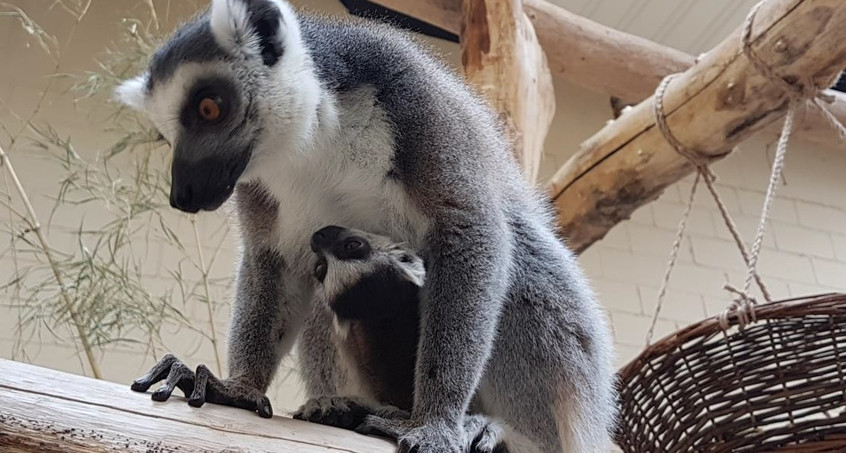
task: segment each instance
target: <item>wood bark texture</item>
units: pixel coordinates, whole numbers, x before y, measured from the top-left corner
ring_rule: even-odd
[[[465,0],[462,4],[462,19],[460,33],[462,63],[467,79],[476,86],[500,114],[510,130],[513,141],[515,155],[529,181],[534,183],[539,172],[546,134],[555,112],[555,93],[546,57],[538,41],[531,23],[524,13],[520,0]]]
[[[650,96],[666,75],[686,70],[694,64],[695,57],[673,48],[605,26],[570,12],[546,0],[522,0],[524,11],[533,24],[539,42],[545,52],[552,75],[557,76],[576,84],[628,102],[639,102]],[[432,24],[459,35],[462,16],[462,0],[373,0],[378,4]],[[819,111],[812,110],[797,117],[796,137],[804,142],[839,150],[844,148]],[[846,124],[846,94],[830,91],[837,99],[830,110]],[[778,126],[767,128],[767,133],[778,134]],[[569,152],[569,149],[554,152]]]
[[[656,126],[653,116],[653,100],[649,97],[582,144],[581,148],[552,178],[549,190],[559,211],[559,219],[564,235],[575,250],[579,252],[601,238],[617,223],[628,218],[634,210],[659,196],[663,189],[694,171],[694,167],[668,144]],[[665,110],[670,130],[688,148],[711,160],[724,158],[734,146],[758,131],[780,121],[788,106],[788,97],[779,86],[758,73],[741,51],[741,30],[737,30],[693,67],[675,78],[669,86],[664,97]],[[827,86],[846,65],[846,3],[841,0],[771,0],[760,9],[755,20],[751,38],[754,51],[781,77],[788,81],[811,80],[820,86]]]
[[[0,451],[11,453],[23,452],[72,453],[117,451],[140,452],[240,452],[327,453],[333,452],[392,453],[397,449],[390,441],[360,435],[353,432],[276,416],[268,420],[244,410],[209,404],[199,408],[191,408],[184,398],[172,396],[170,402],[158,403],[151,400],[150,395],[133,392],[126,385],[97,380],[16,362],[0,359]]]

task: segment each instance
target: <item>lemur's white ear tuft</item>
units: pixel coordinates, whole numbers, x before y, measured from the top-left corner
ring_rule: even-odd
[[[117,100],[126,105],[134,109],[139,110],[143,109],[145,100],[147,95],[146,88],[148,75],[145,73],[134,78],[122,82],[116,89],[114,94]]]
[[[281,57],[285,46],[286,34],[296,30],[296,19],[292,8],[284,0],[212,0],[210,19],[210,28],[218,44],[227,51],[243,53],[260,56],[266,65],[273,66]]]
[[[249,23],[249,14],[245,2],[240,0],[213,0],[211,5],[210,22],[210,28],[218,44],[228,50],[234,48],[240,44],[247,44],[251,31]]]

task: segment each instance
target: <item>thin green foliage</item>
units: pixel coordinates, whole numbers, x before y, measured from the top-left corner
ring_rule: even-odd
[[[162,346],[162,329],[166,326],[188,330],[213,346],[219,373],[221,368],[214,316],[217,303],[213,289],[229,283],[212,279],[210,271],[224,243],[228,243],[228,228],[220,216],[210,215],[202,220],[225,225],[211,236],[212,244],[204,243],[193,218],[173,212],[168,201],[170,178],[167,163],[168,153],[154,129],[136,114],[113,104],[110,97],[117,83],[141,69],[159,38],[158,15],[149,1],[151,20],[125,19],[123,37],[97,64],[97,71],[75,76],[61,73],[60,43],[17,6],[0,2],[0,22],[5,15],[18,21],[42,51],[46,52],[56,64],[55,77],[69,81],[74,101],[110,111],[103,123],[110,126],[104,133],[114,138],[110,146],[96,154],[78,150],[71,137],[61,135],[51,124],[38,121],[38,112],[45,97],[27,118],[18,117],[26,127],[14,135],[8,126],[0,124],[8,136],[7,156],[0,164],[6,167],[0,186],[0,209],[8,214],[1,217],[10,238],[8,247],[0,248],[0,259],[11,261],[13,271],[0,287],[17,312],[17,348],[24,359],[31,344],[45,341],[44,335],[66,339],[68,326],[77,349],[93,360],[89,350],[118,344],[154,355]],[[23,148],[18,138],[28,137],[26,153],[42,156],[45,165],[61,173],[55,193],[46,194],[54,201],[44,230],[39,221],[20,207],[21,200],[31,198],[8,183],[14,147]],[[89,8],[90,0],[67,0],[55,2],[78,24]],[[149,263],[151,255],[178,256],[177,261],[161,272]],[[204,308],[207,325],[197,322],[192,303]],[[193,235],[180,234],[179,225],[192,222]],[[76,228],[67,228],[66,219],[80,217]],[[149,250],[153,244],[163,244],[165,251]],[[66,244],[63,248],[53,247],[52,243]],[[93,221],[78,213],[92,214]]]

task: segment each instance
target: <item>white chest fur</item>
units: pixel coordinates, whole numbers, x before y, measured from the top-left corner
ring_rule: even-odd
[[[308,145],[295,150],[265,149],[250,163],[249,177],[259,177],[279,204],[278,223],[279,248],[290,264],[309,267],[311,256],[308,245],[312,233],[323,226],[335,225],[358,229],[388,236],[395,240],[408,242],[414,246],[419,245],[428,227],[426,220],[412,204],[402,186],[387,175],[393,166],[394,150],[394,135],[386,113],[377,105],[372,88],[363,88],[339,97],[331,107],[330,122],[331,130],[327,130],[327,120],[323,120],[322,130],[315,133],[325,135],[316,138]]]

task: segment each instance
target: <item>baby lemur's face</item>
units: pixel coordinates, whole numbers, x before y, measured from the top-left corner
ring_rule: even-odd
[[[315,255],[314,275],[318,282],[316,289],[316,297],[334,309],[338,315],[342,316],[344,310],[337,304],[342,298],[352,305],[351,299],[372,300],[382,299],[373,292],[386,293],[393,292],[396,296],[409,286],[418,288],[423,285],[425,274],[423,260],[409,248],[386,237],[336,226],[327,226],[314,233],[311,242],[311,248]]]

